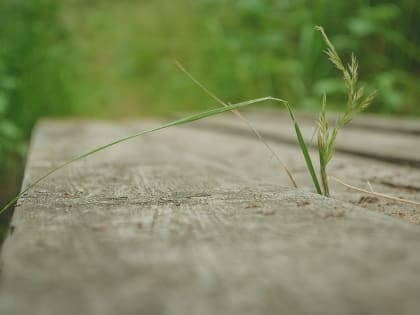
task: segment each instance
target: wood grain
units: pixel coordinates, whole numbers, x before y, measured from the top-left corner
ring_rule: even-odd
[[[368,182],[372,185],[375,191],[398,197],[420,202],[420,138],[415,135],[417,125],[420,130],[420,119],[416,125],[413,119],[398,119],[394,120],[362,116],[356,119],[356,126],[352,125],[339,133],[335,155],[329,166],[329,174],[339,178],[354,186],[369,189]],[[297,178],[300,185],[306,188],[313,187],[304,162],[301,155],[290,119],[287,114],[281,111],[268,110],[254,111],[245,112],[246,118],[258,129],[265,139],[275,148],[278,155],[291,169]],[[402,203],[397,203],[350,190],[332,181],[333,196],[341,200],[347,201],[365,208],[408,220],[414,223],[420,224],[420,208]],[[242,138],[255,139],[255,136],[244,123],[232,115],[225,115],[213,119],[211,118],[185,127],[233,136],[237,139]],[[313,114],[297,114],[308,143],[310,142],[316,120]],[[278,170],[276,182],[284,185],[288,184],[287,178],[277,163],[272,165]],[[372,131],[361,129],[357,126],[357,121],[366,122],[368,118],[372,118]],[[384,121],[388,121],[390,131],[384,132],[375,126],[384,127]],[[317,164],[317,153],[314,147],[312,153],[314,163]],[[270,178],[269,172],[265,172],[264,178]],[[260,143],[260,150],[267,151]],[[391,131],[395,129],[401,130],[397,132]]]
[[[408,120],[404,126],[404,120],[396,120],[394,125],[392,120],[380,119],[372,119],[372,126],[367,125],[367,118],[364,119],[359,117],[355,124],[352,124],[340,131],[336,147],[336,151],[375,160],[383,161],[399,165],[408,165],[416,168],[420,168],[420,120],[417,120],[417,125],[413,122],[416,120]],[[292,144],[296,143],[296,136],[289,116],[283,111],[272,111],[251,111],[246,113],[246,117],[250,120],[266,139],[279,142]],[[224,116],[210,118],[196,126],[213,130],[217,128],[221,129],[225,132],[235,133],[239,135],[244,133],[248,136],[253,134],[247,130],[246,125],[232,115],[224,115]],[[302,131],[308,143],[310,142],[315,130],[317,119],[314,115],[303,114],[297,116]],[[388,122],[389,129],[386,129],[386,122]],[[332,118],[330,124],[335,123]]]
[[[286,144],[273,144],[291,165],[303,186],[300,190],[285,188],[288,180],[275,161],[271,160],[259,142],[254,139],[192,127],[177,127],[141,138],[70,166],[45,181],[18,201],[9,235],[2,249],[2,270],[0,292],[0,314],[204,314],[417,314],[420,307],[420,229],[418,225],[361,208],[357,205],[335,199],[329,199],[310,193],[303,166],[296,147]],[[115,123],[78,121],[40,123],[34,134],[26,171],[24,185],[57,164],[89,149],[146,128],[158,122],[133,122]],[[343,154],[337,157],[336,172],[348,172],[349,164],[362,166],[353,174],[352,180],[360,178],[368,168],[382,179],[398,170],[395,166],[381,173],[372,169],[372,161]],[[418,169],[399,167],[399,174],[413,174]]]

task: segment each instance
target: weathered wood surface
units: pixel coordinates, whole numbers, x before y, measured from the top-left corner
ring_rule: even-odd
[[[373,186],[374,190],[391,195],[420,202],[420,136],[415,135],[420,132],[420,120],[408,119],[400,119],[392,120],[385,118],[379,118],[360,116],[355,119],[354,123],[339,133],[336,153],[329,167],[330,174],[342,179],[348,183],[369,190],[368,181]],[[297,147],[296,136],[288,114],[282,111],[264,110],[256,111],[252,110],[244,113],[246,117],[261,133],[271,144],[279,156],[291,169],[297,178],[299,183],[305,187],[312,187],[302,155]],[[331,182],[333,194],[336,198],[373,210],[408,220],[414,223],[420,224],[420,208],[414,206],[369,196],[363,193],[356,193],[340,185]],[[198,129],[227,134],[241,138],[256,139],[254,135],[243,122],[233,115],[225,115],[189,125],[194,130]],[[316,120],[315,115],[297,114],[308,144],[312,137]],[[288,184],[287,177],[274,161],[273,165],[282,174],[276,173],[275,181],[284,185]],[[368,119],[372,122],[370,128],[357,127],[366,124]],[[317,153],[313,150],[314,163],[317,161]],[[382,131],[387,124],[390,130]],[[259,150],[267,151],[261,144]],[[269,174],[265,174],[264,178],[270,178]]]
[[[420,227],[407,221],[377,213],[354,204],[373,206],[339,186],[333,188],[334,196],[354,203],[325,198],[307,192],[309,184],[300,153],[295,146],[279,142],[270,143],[292,168],[303,188],[298,190],[284,188],[288,183],[283,171],[254,137],[245,137],[216,128],[210,132],[196,124],[192,127],[177,127],[141,138],[70,166],[44,182],[18,202],[9,235],[3,247],[0,292],[0,314],[238,314],[418,314],[420,304]],[[149,127],[150,123],[126,123],[70,122],[45,122],[38,126],[34,136],[25,175],[24,185],[55,165],[96,146]],[[361,183],[371,176],[378,178],[377,187],[395,189],[381,184],[383,179],[408,181],[417,188],[419,171],[416,167],[401,166],[338,153],[331,168],[336,175],[353,183]],[[419,210],[398,204],[404,219],[415,220]],[[398,193],[418,200],[418,193],[408,189]],[[391,209],[395,204],[386,205],[374,202]]]
[[[399,119],[393,120],[384,118],[363,117],[356,117],[354,123],[345,128],[340,131],[336,148],[338,152],[348,153],[354,155],[399,164],[409,165],[420,169],[420,120],[408,119]],[[292,144],[296,143],[296,137],[292,123],[289,116],[285,111],[264,110],[262,111],[250,111],[246,113],[247,118],[258,128],[267,139]],[[250,134],[246,127],[242,122],[232,115],[225,115],[220,117],[211,118],[201,124],[202,127],[208,126],[212,129],[216,128],[223,128],[225,131],[233,133],[243,133]],[[301,128],[309,143],[314,133],[317,120],[317,116],[306,114],[297,115]],[[332,125],[335,119],[331,119]]]

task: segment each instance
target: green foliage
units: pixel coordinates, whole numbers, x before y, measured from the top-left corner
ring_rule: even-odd
[[[0,0],[0,176],[2,180],[0,186],[0,197],[1,201],[16,193],[19,186],[20,173],[22,166],[26,145],[32,126],[39,117],[49,115],[66,115],[75,112],[74,105],[72,101],[71,80],[73,66],[70,52],[67,43],[67,34],[60,21],[58,2],[53,0],[34,0],[30,1]]]
[[[328,1],[324,0],[305,1],[239,0],[209,0],[103,1],[89,2],[72,0],[72,5],[66,8],[66,16],[76,44],[80,47],[86,61],[85,84],[93,87],[87,90],[87,103],[119,115],[138,113],[159,114],[180,110],[195,110],[203,107],[198,89],[188,89],[189,83],[173,66],[173,60],[178,59],[190,69],[197,77],[205,79],[211,89],[217,91],[219,96],[226,101],[234,101],[252,98],[256,95],[279,95],[291,101],[297,108],[315,111],[319,110],[319,100],[325,92],[329,94],[329,107],[341,111],[342,96],[346,89],[341,79],[337,78],[323,54],[324,45],[312,26],[324,25],[336,47],[348,58],[351,52],[363,57],[361,65],[362,75],[370,84],[366,84],[366,91],[371,92],[375,86],[381,92],[376,102],[367,110],[380,113],[420,114],[417,102],[419,79],[417,74],[420,63],[418,28],[420,29],[420,10],[416,0],[402,0],[397,4],[387,0]]]
[[[71,52],[66,42],[67,33],[61,25],[59,18],[58,5],[56,1],[48,0],[22,1],[4,0],[0,3],[0,86],[3,114],[18,127],[24,135],[28,135],[29,131],[38,117],[46,115],[72,114],[74,104],[71,103],[71,92],[69,83],[71,74]]]

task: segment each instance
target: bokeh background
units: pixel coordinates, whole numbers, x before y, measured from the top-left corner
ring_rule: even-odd
[[[341,94],[344,88],[340,77],[325,57],[320,36],[314,29],[314,25],[323,25],[340,54],[347,57],[353,51],[360,59],[360,73],[369,90],[377,89],[380,93],[370,111],[385,115],[420,115],[419,96],[420,44],[420,5],[417,0],[386,1],[381,0],[133,0],[0,0],[0,200],[2,204],[18,191],[31,130],[39,117],[78,116],[101,118],[139,117],[197,111],[216,106],[173,65],[177,58],[198,78],[225,101],[234,102],[269,95],[288,99],[295,108],[310,111],[319,111],[322,92],[328,92],[330,110],[339,110],[343,104]]]

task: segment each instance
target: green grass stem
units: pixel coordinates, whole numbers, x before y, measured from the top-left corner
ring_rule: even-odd
[[[140,132],[134,135],[128,136],[99,147],[76,157],[54,168],[43,175],[30,184],[0,209],[0,214],[11,206],[15,204],[16,201],[26,193],[35,187],[46,178],[63,168],[75,162],[83,159],[109,148],[116,145],[144,135],[150,133],[167,128],[188,123],[226,112],[234,110],[257,103],[268,101],[286,102],[284,100],[268,96],[269,97],[264,97],[246,101],[230,105],[224,107],[220,107],[196,114],[185,117],[162,125],[157,127]]]
[[[280,164],[288,176],[294,188],[298,188],[298,184],[291,171],[286,164],[282,161],[278,155],[260,133],[253,125],[249,120],[244,117],[238,109],[232,111],[232,113],[244,122],[248,127],[264,145]],[[198,86],[208,95],[221,105],[227,107],[229,104],[223,101],[200,82],[188,71],[185,68],[179,61],[175,61],[177,67],[185,74]]]
[[[364,110],[370,105],[375,97],[375,92],[365,96],[364,85],[358,85],[358,62],[354,54],[352,54],[350,63],[346,64],[344,63],[324,30],[320,25],[315,28],[320,32],[327,47],[326,53],[329,59],[342,74],[344,83],[347,90],[347,103],[345,111],[336,121],[331,129],[329,125],[326,116],[326,95],[323,96],[322,108],[318,120],[318,148],[320,167],[320,172],[323,189],[323,194],[330,197],[327,169],[328,164],[333,156],[338,133],[340,129],[351,122],[355,114]]]
[[[306,144],[303,137],[301,130],[292,110],[289,103],[285,101],[285,105],[288,111],[293,122],[298,142],[305,160],[307,167],[312,179],[315,188],[317,193],[322,195],[322,193],[318,179],[309,152]]]

